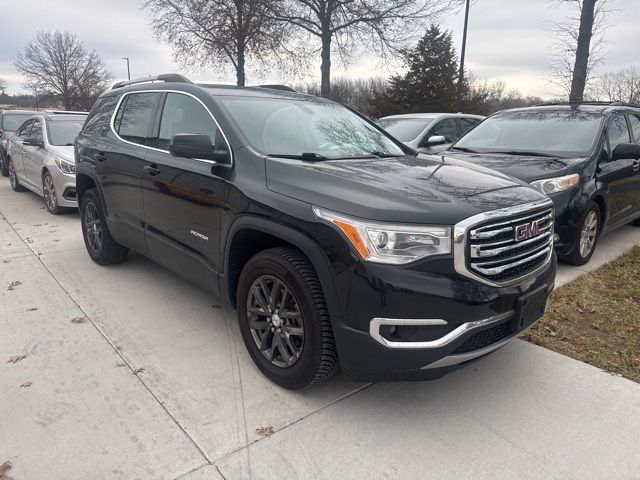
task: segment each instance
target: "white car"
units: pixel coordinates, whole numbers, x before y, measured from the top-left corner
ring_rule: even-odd
[[[380,118],[377,123],[390,134],[407,145],[423,153],[432,154],[441,152],[449,148],[451,144],[482,121],[485,117],[476,115],[443,113],[414,113],[412,114],[394,115]]]

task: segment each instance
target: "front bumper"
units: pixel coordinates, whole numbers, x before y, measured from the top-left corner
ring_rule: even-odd
[[[501,347],[520,334],[525,328],[518,323],[519,298],[539,289],[550,293],[553,289],[556,271],[555,254],[547,267],[536,276],[516,285],[500,288],[485,285],[455,273],[451,267],[451,257],[432,260],[410,268],[360,263],[351,271],[350,280],[345,272],[341,275],[339,288],[345,307],[345,323],[333,324],[341,366],[346,375],[361,381],[429,379],[437,378]]]
[[[57,197],[58,205],[62,207],[77,207],[76,190],[76,183],[75,176],[67,175],[61,172],[54,166],[48,170],[51,172]]]

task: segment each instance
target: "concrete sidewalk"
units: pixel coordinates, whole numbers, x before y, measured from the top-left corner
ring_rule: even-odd
[[[438,381],[419,383],[355,384],[339,377],[318,388],[300,392],[284,391],[265,380],[250,361],[239,334],[235,314],[208,295],[139,255],[131,255],[125,264],[106,268],[95,265],[85,252],[77,212],[56,217],[42,209],[42,200],[31,193],[12,193],[6,178],[0,179],[0,378],[0,464],[8,460],[14,465],[9,474],[16,479],[196,479],[365,478],[594,478],[637,479],[640,471],[640,385],[519,340],[475,364]],[[589,269],[601,265],[640,240],[640,229],[626,227],[603,238]],[[559,284],[588,270],[561,266]],[[270,425],[277,433],[264,439],[254,429]],[[11,355],[28,355],[16,363],[5,363]],[[73,323],[71,318],[87,316],[85,322]],[[15,280],[22,283],[9,291],[6,287]]]

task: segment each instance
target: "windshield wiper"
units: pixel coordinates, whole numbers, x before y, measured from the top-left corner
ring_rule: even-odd
[[[550,157],[554,158],[558,156],[554,155],[548,154],[542,152],[534,151],[524,151],[515,150],[511,151],[495,151],[483,152],[490,154],[502,154],[518,156],[531,156],[546,157]]]
[[[368,153],[377,157],[382,158],[389,158],[401,156],[401,155],[390,154],[379,151],[369,151]]]
[[[456,150],[471,153],[480,153],[477,151],[469,148],[463,147],[451,147],[450,150]]]
[[[313,152],[303,152],[299,155],[291,154],[280,154],[276,153],[272,154],[267,154],[268,156],[273,157],[304,160],[311,161],[319,161],[328,159],[325,156],[317,154]]]

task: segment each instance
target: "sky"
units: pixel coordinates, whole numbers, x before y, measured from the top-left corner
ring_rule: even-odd
[[[22,2],[2,0],[2,24],[0,28],[0,77],[7,81],[9,94],[24,93],[23,79],[13,65],[16,55],[40,30],[73,32],[87,47],[97,50],[116,80],[126,79],[126,64],[122,57],[129,57],[132,78],[171,72],[183,73],[193,80],[205,80],[233,83],[235,78],[233,72],[200,71],[186,70],[174,62],[171,47],[155,39],[150,29],[148,12],[141,8],[141,0],[30,0],[27,16]],[[548,0],[475,0],[471,7],[468,35],[466,65],[477,77],[491,81],[500,79],[505,81],[508,89],[517,89],[524,94],[550,97],[562,93],[550,82],[551,74],[552,37],[550,32],[555,22],[560,22],[572,13],[568,7],[554,5]],[[616,70],[639,64],[640,31],[636,25],[640,12],[640,0],[608,0],[611,8],[616,10],[609,16],[605,61],[599,68],[600,72]],[[365,57],[345,68],[334,68],[332,75],[358,78],[389,75],[399,70],[399,65],[381,66],[376,58]],[[460,50],[464,18],[463,11],[453,11],[440,18],[438,23],[453,33],[456,49]],[[248,83],[272,82],[291,83],[300,79],[281,78],[276,64],[259,79],[249,77]],[[312,62],[301,80],[317,80],[319,76],[319,62]]]

